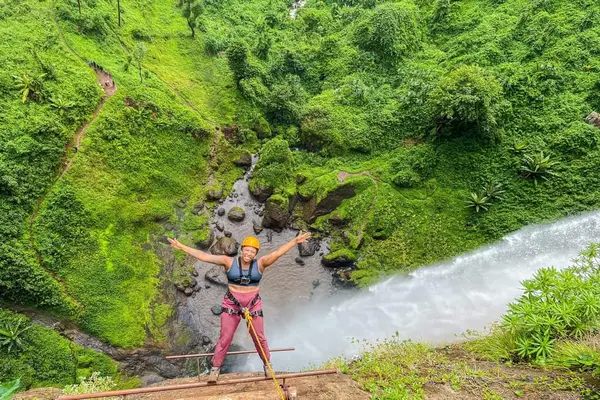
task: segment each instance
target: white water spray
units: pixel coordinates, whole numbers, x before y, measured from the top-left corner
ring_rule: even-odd
[[[273,353],[273,363],[277,370],[297,370],[339,355],[352,356],[360,351],[351,338],[372,340],[388,338],[397,331],[401,338],[425,341],[436,344],[458,340],[460,334],[469,329],[480,330],[499,318],[509,303],[521,294],[520,281],[532,277],[536,270],[545,267],[565,268],[571,264],[572,259],[591,242],[600,241],[600,211],[562,220],[553,224],[526,227],[504,238],[501,242],[458,257],[448,262],[417,270],[407,276],[395,276],[377,284],[362,292],[341,293],[317,304],[306,305],[275,324],[266,317],[267,333],[272,347],[295,346],[297,351],[290,353]],[[252,357],[252,370],[259,366]]]

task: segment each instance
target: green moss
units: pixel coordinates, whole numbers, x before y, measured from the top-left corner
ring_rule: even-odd
[[[97,371],[103,376],[113,377],[117,381],[121,380],[116,362],[104,355],[82,347],[64,338],[54,331],[32,323],[30,328],[22,334],[23,347],[7,354],[4,349],[0,349],[0,356],[3,361],[0,365],[0,381],[4,382],[21,377],[22,389],[41,387],[60,387],[77,382],[79,374],[88,371]],[[10,323],[18,318],[27,319],[6,309],[0,309],[0,321]]]

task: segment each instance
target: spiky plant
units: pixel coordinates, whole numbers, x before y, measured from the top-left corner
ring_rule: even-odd
[[[484,193],[480,193],[472,192],[468,200],[466,199],[467,207],[473,207],[477,213],[482,209],[486,211],[491,204],[490,200]]]
[[[556,175],[551,168],[558,163],[550,159],[550,156],[541,152],[538,154],[534,154],[533,156],[525,155],[523,160],[523,164],[521,167],[521,174],[523,178],[532,179],[537,186],[538,179],[548,180],[548,176]]]

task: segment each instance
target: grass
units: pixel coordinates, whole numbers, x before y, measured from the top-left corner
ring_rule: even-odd
[[[401,341],[395,336],[391,338],[371,343],[363,343],[363,353],[352,360],[337,358],[328,361],[321,367],[338,369],[342,373],[352,376],[373,399],[422,399],[438,396],[453,399],[467,398],[498,399],[518,397],[541,398],[551,393],[572,394],[578,397],[593,396],[594,388],[588,385],[584,375],[557,369],[535,367],[526,364],[510,365],[482,360],[479,354],[467,350],[460,344],[437,348],[419,342]]]

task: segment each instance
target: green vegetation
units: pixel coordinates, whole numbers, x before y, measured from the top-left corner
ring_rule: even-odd
[[[86,378],[95,373],[113,379],[119,386],[126,385],[127,381],[122,379],[118,371],[116,362],[106,356],[84,348],[62,337],[55,331],[29,322],[24,317],[0,308],[0,324],[7,329],[16,331],[20,345],[12,348],[4,346],[0,347],[0,377],[0,381],[5,382],[19,378],[21,390],[30,388],[51,386],[60,387],[77,382],[81,378]]]
[[[488,358],[494,360],[529,361],[541,364],[547,364],[589,371],[595,374],[600,374],[600,348],[597,335],[600,324],[600,295],[597,283],[600,278],[600,244],[592,244],[574,261],[574,265],[561,271],[551,268],[540,269],[533,278],[523,282],[524,295],[509,305],[508,312],[504,315],[501,324],[494,326],[490,335],[474,341],[469,345]]]
[[[600,108],[600,17],[594,0],[488,0],[310,1],[291,19],[288,0],[143,2],[3,0],[0,4],[0,183],[0,299],[43,309],[77,323],[82,329],[113,345],[132,347],[166,340],[165,325],[172,313],[158,289],[160,282],[186,279],[181,273],[162,274],[158,237],[177,234],[188,244],[201,245],[210,239],[209,210],[196,210],[195,205],[227,193],[242,171],[233,164],[243,152],[258,151],[261,156],[250,185],[253,192],[272,197],[271,202],[306,219],[320,234],[333,236],[332,249],[341,259],[357,262],[352,279],[364,286],[386,275],[439,261],[495,240],[525,225],[597,208],[600,204],[600,130],[583,122],[586,115]],[[510,350],[510,356],[536,360],[562,348],[567,355],[584,348],[562,344],[564,337],[548,329],[519,334],[519,350]],[[66,383],[67,377],[39,375],[13,360],[14,370],[0,370],[0,382],[22,373],[27,387],[35,382]],[[19,338],[34,334],[35,328],[22,331],[3,329],[2,351],[19,352]],[[117,88],[103,86],[95,64],[111,74]],[[323,208],[310,211],[291,199],[298,194],[303,203]],[[550,280],[561,274],[545,272]]]
[[[225,51],[240,93],[263,111],[272,129],[259,135],[285,139],[293,150],[294,163],[272,188],[286,194],[294,191],[288,176],[302,176],[294,192],[322,199],[343,183],[334,181],[330,171],[368,175],[374,184],[359,187],[355,196],[344,201],[338,210],[317,220],[315,226],[333,235],[341,247],[361,248],[353,280],[365,285],[392,271],[405,270],[442,259],[490,242],[528,223],[553,220],[563,215],[598,208],[597,176],[583,172],[598,167],[600,130],[583,123],[585,116],[600,106],[597,94],[600,59],[591,44],[600,42],[599,20],[591,1],[533,3],[524,0],[490,1],[340,1],[308,2],[292,20],[281,2],[232,0],[225,2],[204,2],[205,9],[200,17],[206,47]],[[260,171],[269,176],[267,162],[257,165],[254,186],[267,185]],[[503,193],[495,199],[476,189],[491,183]],[[342,233],[337,227],[342,216]],[[467,198],[472,207],[463,207]]]

